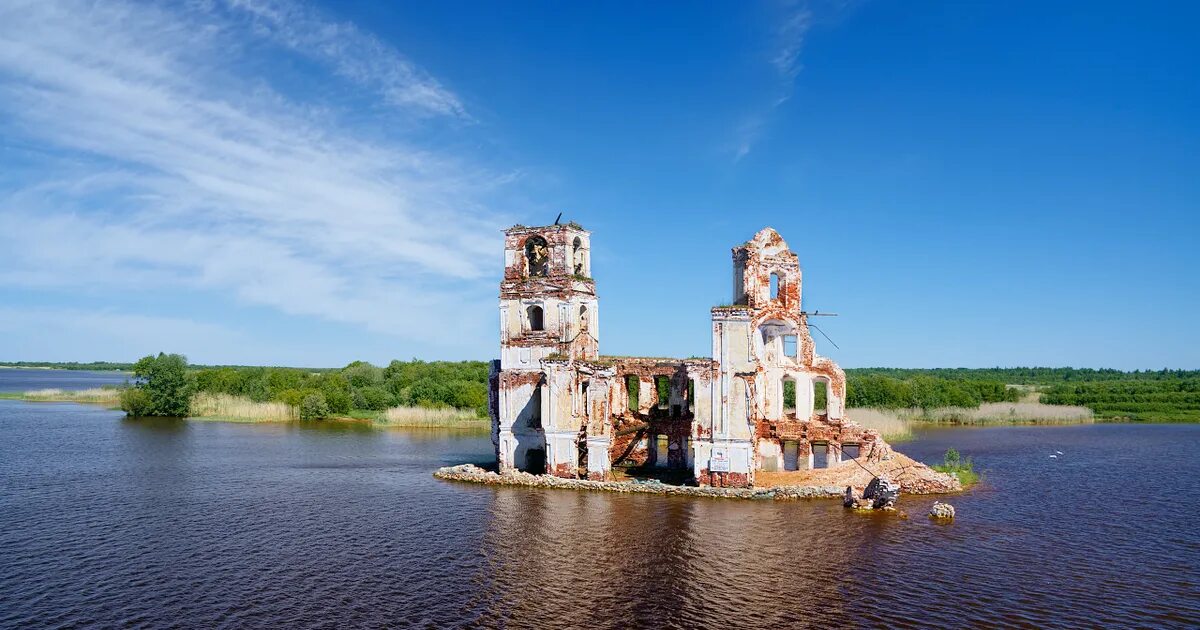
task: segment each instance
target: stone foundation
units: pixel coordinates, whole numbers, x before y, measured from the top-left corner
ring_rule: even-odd
[[[494,485],[600,491],[623,493],[652,494],[722,498],[765,499],[842,498],[847,485],[780,486],[765,488],[697,486],[677,486],[655,482],[570,479],[546,475],[538,475],[516,471],[501,474],[483,469],[471,464],[440,468],[433,473],[433,477],[444,480]],[[913,492],[915,494],[938,494],[958,491],[962,487],[946,487]],[[730,473],[716,473],[722,476]]]

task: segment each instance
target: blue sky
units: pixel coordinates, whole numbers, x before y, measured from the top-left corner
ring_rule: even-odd
[[[709,351],[709,306],[730,299],[730,248],[768,224],[783,233],[805,268],[805,307],[841,313],[821,324],[841,349],[818,337],[819,350],[849,367],[1066,365],[1127,368],[1200,368],[1200,217],[1200,45],[1192,33],[1199,11],[1193,3],[942,3],[864,2],[664,3],[314,3],[256,0],[163,3],[0,0],[0,360],[129,360],[160,350],[186,353],[195,362],[330,366],[356,360],[491,358],[497,351],[496,297],[505,225],[549,223],[559,211],[591,229],[605,353],[690,356]]]

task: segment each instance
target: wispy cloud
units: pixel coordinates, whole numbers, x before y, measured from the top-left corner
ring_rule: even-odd
[[[777,76],[772,98],[767,104],[761,105],[745,118],[735,131],[734,160],[738,161],[750,153],[754,145],[760,138],[776,109],[789,100],[793,94],[795,81],[802,68],[800,57],[805,40],[813,22],[813,12],[805,0],[789,0],[778,5],[776,18],[770,37],[771,41],[770,50],[767,60],[774,69]]]
[[[486,208],[508,174],[490,172],[466,158],[356,124],[350,114],[276,90],[259,66],[240,58],[245,41],[269,42],[284,54],[311,56],[330,66],[329,82],[344,81],[397,107],[395,117],[409,126],[468,118],[460,98],[396,51],[352,25],[329,22],[304,5],[248,0],[194,5],[18,0],[0,5],[0,137],[27,177],[0,190],[0,285],[41,288],[108,287],[127,291],[166,289],[209,291],[292,314],[317,317],[428,341],[428,330],[480,329],[483,280],[494,266],[501,220]]]
[[[806,4],[785,4],[785,11],[775,31],[776,47],[770,61],[784,82],[786,91],[790,92],[791,84],[799,73],[802,67],[799,60],[802,47],[806,36],[812,24],[812,12]]]
[[[326,63],[340,75],[376,91],[390,103],[402,106],[416,106],[432,113],[467,118],[467,112],[457,96],[442,86],[439,82],[373,35],[363,32],[351,23],[330,21],[308,6],[285,0],[229,0],[229,7],[252,16],[256,32],[294,52]]]

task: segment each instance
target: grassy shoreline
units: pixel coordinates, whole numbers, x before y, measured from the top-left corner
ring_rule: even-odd
[[[185,419],[204,422],[224,422],[242,424],[274,424],[298,422],[300,418],[295,407],[279,402],[255,402],[245,398],[218,394],[198,393],[192,397],[191,411]],[[368,424],[380,428],[487,428],[491,425],[487,418],[480,418],[474,411],[449,408],[395,407],[380,411],[353,411],[349,414],[329,417],[318,422],[348,422]],[[64,402],[99,405],[111,409],[120,409],[120,387],[79,390],[46,389],[21,392],[0,392],[0,400],[15,400],[27,402]]]

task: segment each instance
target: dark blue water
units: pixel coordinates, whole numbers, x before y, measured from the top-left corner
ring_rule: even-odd
[[[132,374],[127,372],[102,371],[45,370],[39,369],[0,368],[0,393],[23,392],[32,390],[53,388],[67,390],[80,390],[108,385],[122,385],[132,378]]]
[[[899,449],[933,462],[950,446],[972,456],[988,478],[984,487],[950,499],[960,514],[951,525],[935,525],[924,516],[933,498],[902,497],[904,516],[848,514],[837,501],[759,502],[482,487],[434,481],[434,467],[491,457],[488,435],[442,431],[383,431],[334,425],[241,425],[176,421],[126,421],[120,413],[87,406],[0,401],[0,627],[591,627],[1085,627],[1194,627],[1200,623],[1200,537],[1195,532],[1198,425],[1102,425],[930,430]]]

